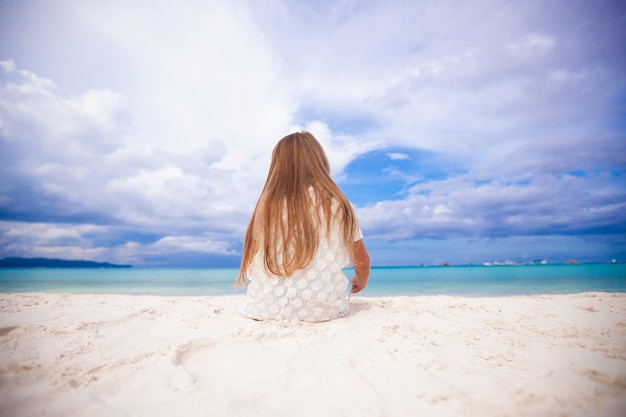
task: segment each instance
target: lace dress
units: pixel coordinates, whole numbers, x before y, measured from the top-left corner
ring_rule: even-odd
[[[310,265],[306,268],[295,272],[289,277],[279,277],[268,274],[264,269],[262,255],[258,252],[246,273],[249,282],[245,301],[238,311],[246,317],[259,320],[288,320],[295,319],[311,322],[327,321],[343,316],[349,312],[346,289],[349,283],[348,279],[342,271],[351,261],[343,246],[340,222],[333,222],[328,239],[322,232],[317,251]],[[364,238],[359,228],[355,234],[355,241]]]

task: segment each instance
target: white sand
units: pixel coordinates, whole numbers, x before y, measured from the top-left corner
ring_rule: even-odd
[[[348,317],[327,323],[257,322],[239,317],[235,311],[243,297],[168,297],[105,295],[0,294],[0,416],[317,416],[626,416],[626,294],[595,294],[485,298],[431,297],[351,298],[352,312]]]

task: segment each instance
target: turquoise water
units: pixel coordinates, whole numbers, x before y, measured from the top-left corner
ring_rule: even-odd
[[[373,268],[368,286],[361,296],[432,295],[492,296],[546,294],[562,294],[593,291],[614,292],[626,292],[626,264],[585,264],[577,265],[489,266],[423,267],[385,267]],[[0,292],[104,293],[184,296],[197,295],[222,295],[245,294],[245,289],[233,290],[232,285],[238,273],[237,269],[161,269],[151,268],[103,269],[21,268],[1,268],[0,273]],[[345,274],[350,277],[352,271],[348,269]]]

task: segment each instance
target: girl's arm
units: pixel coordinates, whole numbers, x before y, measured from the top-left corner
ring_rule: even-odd
[[[366,287],[370,272],[370,261],[369,256],[362,239],[354,242],[354,258],[352,261],[355,273],[350,281],[352,285],[351,293],[356,293],[362,290]]]

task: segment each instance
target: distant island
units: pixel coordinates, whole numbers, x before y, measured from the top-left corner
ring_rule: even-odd
[[[80,260],[67,260],[43,258],[29,258],[12,257],[8,258],[0,259],[0,268],[71,268],[131,268],[131,265],[120,265],[114,264]]]

